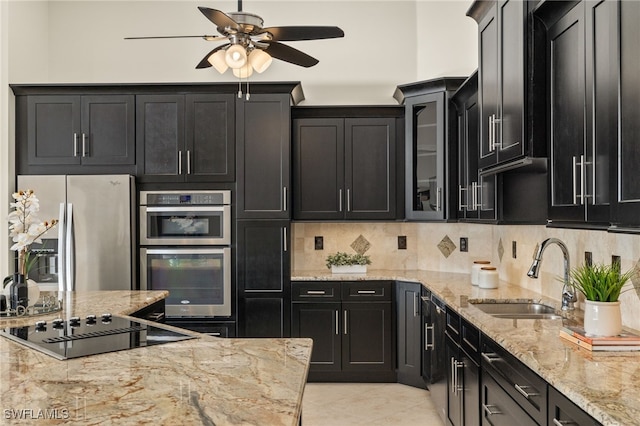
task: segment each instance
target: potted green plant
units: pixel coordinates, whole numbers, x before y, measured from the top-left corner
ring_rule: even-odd
[[[337,252],[337,253],[327,256],[326,263],[327,268],[331,269],[332,273],[340,274],[341,273],[366,273],[367,269],[367,265],[372,264],[369,256],[362,254],[349,254],[341,252]]]
[[[571,274],[572,284],[576,290],[582,293],[586,299],[585,304],[584,326],[586,334],[598,336],[614,336],[622,332],[622,327],[619,295],[626,290],[624,288],[636,271],[634,268],[622,274],[619,262],[612,265],[601,264],[585,265],[572,269]]]

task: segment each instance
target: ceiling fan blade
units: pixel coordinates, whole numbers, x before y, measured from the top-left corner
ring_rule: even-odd
[[[125,37],[124,40],[130,40],[153,39],[168,39],[189,38],[202,38],[208,41],[218,41],[227,40],[227,37],[223,36],[209,35],[191,35],[187,36],[155,36],[133,37]]]
[[[195,69],[200,69],[207,68],[212,66],[210,62],[208,60],[210,56],[219,50],[223,49],[224,48],[229,45],[228,42],[227,44],[219,46],[210,51],[198,64]]]
[[[219,28],[223,29],[228,27],[234,30],[239,30],[239,24],[229,16],[223,12],[218,10],[204,7],[198,7],[199,10],[212,22]]]
[[[264,43],[268,45],[264,50],[274,58],[305,67],[310,67],[316,65],[319,61],[303,52],[291,47],[275,41],[265,40]]]
[[[343,30],[335,26],[282,26],[280,27],[270,27],[264,28],[259,32],[262,33],[269,32],[272,36],[272,40],[279,41],[290,41],[307,40],[324,39],[345,37]]]

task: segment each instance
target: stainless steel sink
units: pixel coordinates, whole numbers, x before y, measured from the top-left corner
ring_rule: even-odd
[[[560,319],[563,317],[557,313],[556,309],[550,306],[535,302],[469,302],[474,306],[486,313],[495,317],[501,318],[524,319]]]

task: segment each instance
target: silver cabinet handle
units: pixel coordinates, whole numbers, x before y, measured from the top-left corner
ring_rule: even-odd
[[[493,146],[492,150],[502,149],[502,142],[497,140],[497,130],[496,132],[497,123],[501,123],[503,119],[497,118],[495,114],[493,114]]]
[[[350,191],[349,187],[346,191],[346,200],[347,212],[349,212],[351,211],[350,200]]]
[[[188,150],[186,151],[187,155],[187,160],[186,158],[187,164],[187,174],[190,175],[191,173],[191,161],[190,150]]]
[[[498,407],[494,405],[490,405],[482,404],[483,409],[487,416],[488,415],[489,416],[498,414],[502,414],[502,412],[498,410],[493,411]]]
[[[493,137],[492,139],[493,133],[493,119],[494,115],[490,115],[488,118],[488,151],[491,152],[493,151]]]
[[[418,297],[419,297],[417,293],[414,293],[413,303],[414,307],[414,317],[416,317],[419,315],[418,308],[418,300],[417,302]]]
[[[464,208],[469,208],[468,199],[468,188],[464,188],[460,185],[458,185],[458,200],[459,210],[461,210]],[[467,196],[467,200],[463,205],[462,199],[462,195],[463,191],[466,191]]]
[[[480,185],[476,182],[472,182],[472,210],[475,211],[479,209],[480,207],[480,202],[478,201],[480,198]]]
[[[337,309],[335,312],[335,334],[338,335],[339,335],[339,312]]]
[[[287,228],[285,227],[283,227],[283,251],[286,252],[288,251],[287,236]]]
[[[498,355],[494,353],[486,353],[482,352],[481,355],[483,359],[489,363],[493,363],[495,361],[501,360],[501,357]]]
[[[436,211],[441,211],[441,204],[442,188],[440,187],[437,188],[436,199]]]
[[[344,334],[347,335],[348,333],[348,326],[347,321],[348,323],[348,317],[347,310],[344,310]]]
[[[182,151],[178,151],[178,174],[181,175],[182,173]]]
[[[450,368],[451,372],[450,377],[451,387],[450,392],[455,395],[456,393],[455,387],[456,375],[455,361],[454,357],[450,357]]]
[[[585,203],[584,199],[585,197],[585,166],[584,155],[580,155],[580,200],[580,204],[584,205]]]
[[[310,295],[325,295],[326,293],[326,291],[324,290],[307,290],[307,292],[306,293]]]
[[[539,393],[535,393],[535,392],[528,393],[525,389],[531,388],[531,386],[524,386],[526,385],[521,386],[517,384],[513,385],[517,391],[525,397],[525,398],[530,399],[531,396],[536,396],[540,395]]]
[[[78,156],[78,135],[79,134],[75,133],[73,135],[73,156],[76,157]]]
[[[338,193],[339,199],[339,212],[342,212],[343,208],[342,191],[342,189],[339,189],[339,195]]]
[[[287,190],[287,186],[283,187],[283,211],[286,212],[287,210]]]
[[[86,143],[87,137],[85,133],[82,133],[82,157],[86,157],[87,156]]]
[[[435,349],[435,328],[433,324],[430,325],[425,323],[425,350],[434,349]],[[430,330],[431,334],[431,343],[429,343],[428,335]]]
[[[376,291],[374,290],[359,290],[358,289],[357,294],[376,294]]]
[[[555,426],[563,426],[573,424],[577,424],[577,423],[570,421],[564,421],[553,418],[553,420],[552,421]]]

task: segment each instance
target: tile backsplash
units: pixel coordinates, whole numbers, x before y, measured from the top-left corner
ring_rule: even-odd
[[[531,263],[536,244],[549,237],[555,237],[565,242],[569,250],[572,267],[584,263],[585,252],[592,252],[593,263],[610,263],[612,255],[620,256],[622,269],[627,270],[640,264],[640,235],[608,233],[603,231],[547,228],[541,225],[491,225],[460,223],[410,223],[406,222],[372,223],[318,223],[296,222],[293,226],[293,243],[292,264],[295,271],[326,270],[325,261],[326,256],[338,251],[353,252],[352,244],[357,240],[365,239],[369,244],[366,254],[372,258],[370,269],[391,269],[395,270],[412,269],[470,273],[473,260],[488,260],[498,268],[501,280],[534,290],[556,300],[560,299],[562,284],[559,280],[563,272],[563,258],[559,247],[551,246],[545,251],[538,279],[531,279],[526,275]],[[640,330],[640,276],[633,279],[634,287],[621,296],[624,326]],[[460,252],[460,237],[468,237],[468,252]],[[323,236],[324,250],[315,250],[315,236]],[[398,249],[398,236],[406,236],[406,249]]]

